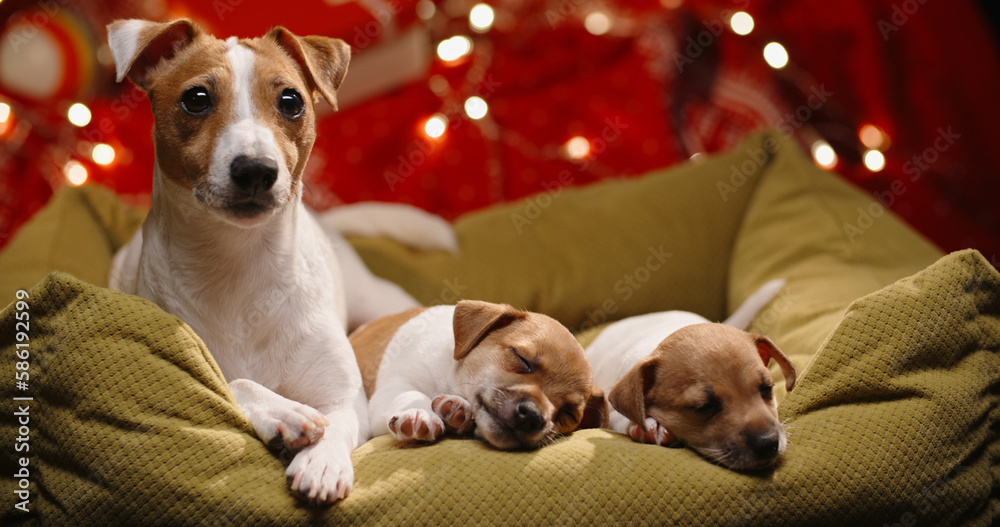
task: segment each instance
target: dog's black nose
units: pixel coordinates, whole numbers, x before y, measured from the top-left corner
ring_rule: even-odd
[[[536,404],[529,400],[523,400],[518,402],[513,414],[513,428],[519,432],[530,433],[536,432],[542,428],[545,422]]]
[[[273,185],[277,179],[278,167],[276,161],[270,158],[253,158],[241,155],[233,159],[230,166],[230,176],[237,188],[248,193],[252,196],[258,193],[268,191]]]
[[[775,458],[777,456],[779,448],[779,435],[777,431],[770,431],[755,433],[749,433],[746,437],[748,445],[758,459],[767,460]]]

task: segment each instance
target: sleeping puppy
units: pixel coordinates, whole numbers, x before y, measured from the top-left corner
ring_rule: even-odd
[[[564,326],[548,316],[516,310],[512,306],[476,301],[461,301],[455,306],[417,308],[366,324],[349,338],[359,362],[369,403],[372,435],[390,434],[402,442],[434,442],[446,432],[461,435],[472,433],[499,449],[535,449],[557,437],[581,427],[599,427],[607,423],[607,406],[603,392],[594,388],[591,370],[581,346]]]
[[[772,358],[779,364],[789,391],[795,386],[796,369],[773,342],[765,336],[748,333],[732,325],[746,326],[761,308],[773,299],[784,282],[771,281],[749,298],[725,324],[713,323],[694,313],[671,311],[629,318],[612,324],[599,335],[587,349],[598,387],[610,391],[608,398],[614,409],[609,418],[611,428],[640,442],[674,446],[686,445],[712,461],[735,470],[762,469],[775,463],[787,447],[786,433],[778,419],[777,405],[772,392],[773,378],[766,365]]]

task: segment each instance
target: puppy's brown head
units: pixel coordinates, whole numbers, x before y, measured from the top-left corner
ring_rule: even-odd
[[[116,65],[119,82],[126,76],[147,93],[155,116],[154,138],[160,174],[193,194],[199,203],[232,223],[249,227],[300,195],[302,173],[315,139],[315,103],[321,95],[336,108],[336,92],[346,72],[351,49],[342,41],[324,37],[298,37],[279,26],[257,39],[215,39],[187,19],[161,24],[142,20],[118,20],[108,26],[109,43]]]
[[[787,446],[786,434],[778,419],[777,404],[772,394],[773,378],[766,366],[772,357],[780,365],[788,391],[794,387],[796,375],[794,367],[770,339],[721,324],[707,323],[684,327],[664,339],[654,352],[635,366],[615,385],[609,396],[612,406],[635,423],[643,423],[646,417],[651,417],[670,432],[672,436],[711,460],[732,469],[762,469],[775,463]]]
[[[607,408],[603,393],[593,385],[592,373],[581,346],[565,327],[548,316],[516,310],[512,306],[475,301],[461,301],[456,307],[453,321],[458,379],[474,408],[477,435],[499,449],[538,448],[558,434],[567,434],[580,427],[583,422],[599,426],[607,423]]]

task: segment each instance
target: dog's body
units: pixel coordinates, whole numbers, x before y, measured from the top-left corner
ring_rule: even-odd
[[[587,348],[587,356],[594,371],[595,385],[609,393],[612,410],[609,419],[611,428],[637,441],[665,445],[687,445],[712,460],[734,469],[757,469],[773,464],[787,446],[786,434],[777,419],[777,407],[771,391],[773,380],[766,366],[772,357],[778,362],[785,377],[787,389],[791,390],[795,381],[795,370],[783,353],[767,338],[742,331],[762,308],[775,297],[784,282],[777,280],[766,284],[746,301],[724,324],[712,323],[695,313],[672,311],[633,317],[611,324]]]
[[[153,135],[156,151],[151,209],[138,235],[116,256],[109,282],[116,288],[145,297],[189,324],[204,341],[226,378],[240,406],[263,441],[282,440],[287,448],[298,450],[286,471],[293,491],[313,502],[328,504],[346,496],[354,483],[350,452],[369,437],[366,399],[361,378],[347,335],[348,303],[365,295],[345,293],[339,260],[324,230],[302,203],[302,172],[315,138],[315,103],[321,96],[336,108],[335,94],[346,71],[350,48],[341,41],[323,37],[298,37],[279,27],[260,38],[217,40],[185,19],[165,24],[129,19],[109,25],[109,41],[120,81],[127,75],[149,95],[156,122]],[[385,302],[370,303],[354,311],[355,322],[416,306],[416,302],[393,284],[376,280],[352,253],[347,255],[348,275]]]
[[[593,389],[592,374],[579,344],[564,326],[547,316],[515,310],[511,306],[464,300],[457,305],[414,310],[371,323],[350,336],[370,395],[369,408],[373,435],[390,433],[400,441],[435,441],[446,431],[461,435],[473,431],[480,438],[501,449],[537,448],[558,434],[566,434],[586,423],[599,427],[606,419],[604,393]]]

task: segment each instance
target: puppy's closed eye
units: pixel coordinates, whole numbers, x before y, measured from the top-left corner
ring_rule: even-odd
[[[769,402],[773,399],[773,384],[762,384],[759,389],[762,397],[764,401]]]
[[[517,360],[514,371],[521,374],[527,374],[534,373],[535,369],[535,365],[530,361],[524,358],[521,354],[518,349],[514,347],[508,348]]]
[[[687,409],[705,418],[709,418],[721,412],[722,408],[722,401],[712,393],[703,403],[688,406]]]

